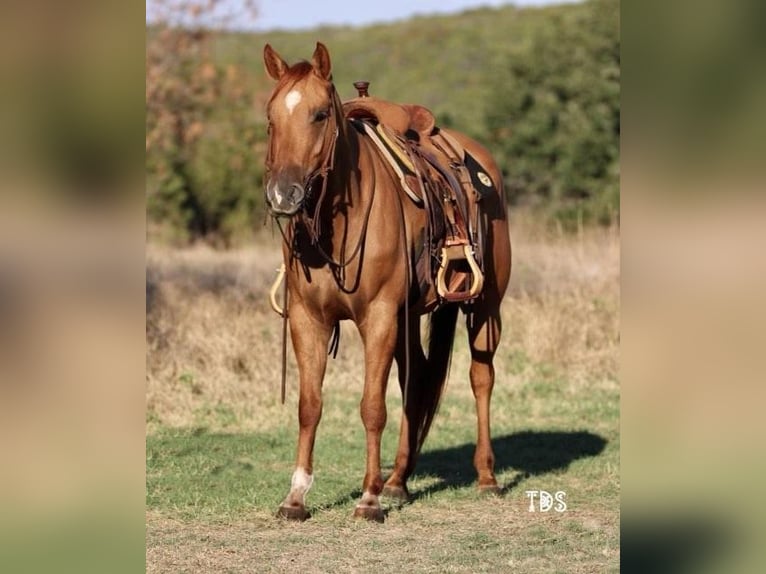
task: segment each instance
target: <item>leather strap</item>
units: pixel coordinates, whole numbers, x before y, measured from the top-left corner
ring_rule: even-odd
[[[282,337],[281,360],[281,404],[284,405],[286,396],[286,382],[287,360],[287,338],[288,316],[288,276],[287,273],[284,277],[283,290],[283,303],[282,326]]]

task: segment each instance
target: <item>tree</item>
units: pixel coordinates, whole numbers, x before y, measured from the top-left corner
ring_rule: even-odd
[[[205,2],[153,0],[150,11],[156,22],[147,30],[146,95],[147,211],[150,225],[165,237],[180,242],[203,238],[228,245],[235,233],[251,228],[250,220],[257,219],[263,173],[260,159],[266,130],[254,105],[250,80],[243,70],[234,64],[222,65],[214,60],[213,51],[217,34],[213,26],[222,26],[230,15],[218,16],[222,2],[214,0]]]
[[[507,69],[499,75],[497,86],[490,97],[486,119],[491,146],[505,168],[507,184],[512,200],[529,202],[550,208],[555,217],[565,223],[593,220],[605,223],[612,221],[619,213],[620,56],[619,51],[619,0],[591,0],[577,10],[553,13],[547,24],[539,29],[530,42],[512,56]]]

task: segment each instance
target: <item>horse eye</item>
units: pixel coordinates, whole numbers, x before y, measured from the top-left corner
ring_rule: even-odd
[[[316,112],[314,116],[314,121],[317,122],[321,122],[326,120],[329,116],[329,111],[327,110],[321,110],[317,112]]]

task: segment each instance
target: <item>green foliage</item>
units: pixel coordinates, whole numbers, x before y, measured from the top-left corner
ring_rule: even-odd
[[[164,29],[150,34],[147,55],[147,213],[156,235],[172,241],[183,242],[200,236],[227,246],[238,234],[248,231],[259,204],[263,170],[262,149],[265,144],[265,126],[259,114],[253,112],[250,80],[238,67],[214,61],[210,55],[214,38],[207,32],[172,29]]]
[[[263,177],[263,163],[261,155],[257,153],[257,145],[264,140],[265,128],[259,122],[249,121],[246,114],[236,108],[227,110],[225,115],[208,128],[207,132],[198,143],[194,160],[189,166],[189,183],[198,207],[198,229],[204,234],[215,234],[217,238],[227,244],[239,234],[248,232],[252,227],[261,202],[261,189]]]
[[[538,204],[563,223],[613,220],[619,212],[619,0],[594,0],[581,4],[522,9],[511,6],[478,9],[451,16],[419,17],[397,23],[360,28],[326,27],[301,32],[231,33],[195,36],[197,44],[169,43],[158,30],[149,30],[147,66],[147,179],[150,223],[182,241],[202,236],[227,244],[249,233],[253,223],[263,219],[262,188],[265,129],[264,103],[274,83],[263,72],[262,46],[269,41],[288,62],[309,58],[318,39],[330,48],[336,85],[343,99],[354,97],[353,81],[370,80],[372,95],[397,101],[424,104],[434,112],[440,124],[458,129],[489,145],[504,172],[512,201]],[[152,75],[151,47],[159,46],[158,78]],[[160,144],[150,137],[159,128],[166,133]],[[154,84],[163,87],[156,92],[161,97],[149,97]]]
[[[531,33],[558,11],[569,11],[577,7],[565,6],[549,9],[520,9],[508,6],[501,8],[484,8],[468,11],[458,15],[418,17],[392,24],[373,25],[361,28],[341,27],[322,27],[315,30],[295,32],[278,31],[253,34],[225,34],[217,39],[216,57],[223,63],[235,62],[253,75],[257,92],[269,92],[274,84],[263,72],[262,46],[269,41],[289,63],[310,57],[316,41],[320,40],[328,46],[332,59],[335,84],[342,98],[347,99],[357,95],[352,82],[363,79],[371,82],[370,94],[404,103],[417,103],[429,107],[439,119],[447,118],[454,128],[483,139],[487,132],[484,126],[485,100],[497,71],[516,47],[524,43]]]
[[[557,219],[566,225],[591,221],[608,224],[617,216],[619,205],[620,60],[619,49],[619,0],[592,0],[578,10],[553,15],[546,26],[540,28],[529,43],[511,57],[504,73],[498,75],[487,117],[490,143],[507,175],[511,198],[531,200],[549,209]]]

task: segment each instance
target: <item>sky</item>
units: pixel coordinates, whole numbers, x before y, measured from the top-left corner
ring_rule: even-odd
[[[277,29],[295,30],[313,28],[323,25],[351,25],[355,26],[406,19],[414,15],[456,13],[470,8],[514,4],[518,6],[538,6],[578,1],[576,0],[499,0],[256,0],[258,15],[254,20],[248,16],[241,18],[234,18],[234,27],[262,31]],[[242,13],[242,0],[222,0],[219,13],[230,15]],[[153,0],[146,0],[147,10],[147,22],[152,21],[153,7]]]
[[[497,6],[511,4],[519,6],[555,4],[565,3],[563,0],[516,0],[512,2],[500,0],[372,0],[259,0],[258,5],[259,15],[253,28],[257,30],[267,30],[276,28],[293,29],[313,28],[322,24],[343,25],[361,25],[405,19],[416,14],[453,13],[481,6]]]

